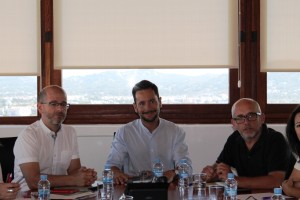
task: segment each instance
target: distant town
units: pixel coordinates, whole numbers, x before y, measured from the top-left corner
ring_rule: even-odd
[[[63,87],[66,91],[68,95],[68,102],[72,104],[132,104],[133,100],[131,94],[131,90],[134,84],[142,79],[146,79],[150,80],[158,85],[163,104],[226,104],[229,100],[229,86],[228,73],[205,73],[194,76],[183,74],[172,74],[160,73],[155,70],[135,70],[134,72],[130,71],[119,72],[113,71],[107,71],[100,73],[69,75],[63,79]],[[37,96],[36,77],[0,77],[0,116],[37,116],[36,100]],[[273,73],[268,80],[268,99],[269,103],[300,103],[300,90],[299,85],[300,81],[300,77],[297,73],[284,76],[280,73]]]

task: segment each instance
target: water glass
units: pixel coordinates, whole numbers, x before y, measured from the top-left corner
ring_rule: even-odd
[[[213,185],[209,186],[209,199],[212,200],[223,200],[224,196],[224,186],[216,185]]]
[[[200,188],[202,189],[196,190],[191,191],[193,192],[193,197],[198,198],[202,198],[207,197],[207,193],[206,195],[207,191],[206,193],[206,188]]]
[[[198,190],[202,188],[206,188],[206,186],[207,174],[205,173],[196,173],[198,174],[194,174],[192,177],[193,181],[193,188],[194,190]]]

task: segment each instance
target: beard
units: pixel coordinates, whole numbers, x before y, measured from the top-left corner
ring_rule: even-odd
[[[142,113],[138,113],[141,119],[146,122],[151,123],[155,121],[159,116],[159,110],[154,110],[150,111]],[[149,114],[151,113],[156,113],[153,117],[149,118],[144,117],[146,116],[144,115]]]
[[[253,131],[249,133],[250,132],[244,133],[245,132],[240,133],[240,134],[245,141],[249,141],[255,138],[257,138],[255,137],[259,134],[257,132],[253,130]]]
[[[48,120],[52,123],[51,124],[55,125],[59,125],[62,124],[66,117],[66,114],[62,112],[60,113],[54,113],[56,114],[49,116],[49,115],[47,116]]]
[[[155,116],[149,119],[150,118],[146,118],[142,115],[140,115],[141,119],[146,122],[150,123],[155,121],[158,117],[157,113]]]

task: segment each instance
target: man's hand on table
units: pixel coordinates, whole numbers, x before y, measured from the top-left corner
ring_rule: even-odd
[[[230,166],[224,163],[218,163],[216,167],[216,172],[218,176],[219,180],[224,181],[227,179],[227,174],[231,172],[231,170]]]
[[[126,183],[127,183],[128,179],[129,179],[132,177],[124,173],[119,169],[116,167],[112,167],[111,170],[113,171],[114,175],[114,183],[117,184],[122,184],[122,185]]]

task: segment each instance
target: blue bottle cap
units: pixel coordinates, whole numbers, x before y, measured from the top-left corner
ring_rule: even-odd
[[[232,173],[228,173],[227,176],[229,178],[234,178],[234,174]]]
[[[278,194],[276,195],[282,194],[282,188],[274,188],[274,194]]]
[[[47,175],[45,174],[41,174],[40,176],[41,180],[47,180]]]

